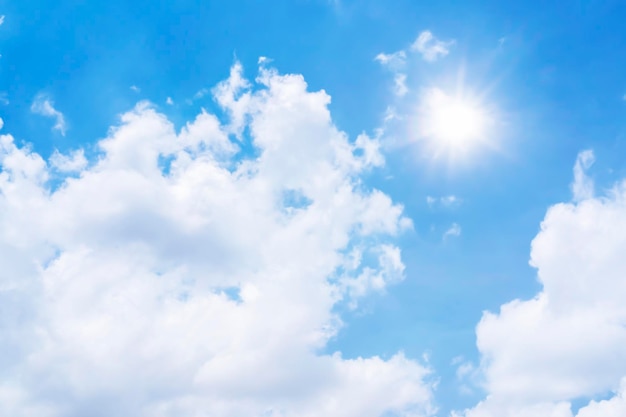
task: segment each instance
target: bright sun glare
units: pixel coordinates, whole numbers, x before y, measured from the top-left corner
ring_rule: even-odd
[[[433,146],[437,148],[444,148],[449,152],[467,151],[472,147],[485,140],[488,133],[489,118],[486,112],[478,102],[461,95],[451,96],[439,89],[434,88],[427,92],[422,103],[419,123],[422,137],[431,141]]]

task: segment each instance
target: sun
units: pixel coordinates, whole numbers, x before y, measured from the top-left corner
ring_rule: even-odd
[[[437,88],[432,88],[424,94],[419,111],[418,124],[420,138],[428,140],[438,153],[445,150],[449,153],[466,153],[471,149],[488,140],[489,130],[491,119],[489,114],[484,108],[479,101],[460,94],[450,95]]]

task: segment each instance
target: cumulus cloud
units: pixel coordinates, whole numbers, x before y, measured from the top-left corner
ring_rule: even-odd
[[[432,62],[444,57],[449,54],[450,47],[454,45],[455,40],[445,41],[438,40],[430,31],[426,30],[421,32],[417,38],[411,46],[411,50],[420,53],[422,57],[425,61]]]
[[[204,111],[176,133],[172,122],[145,102],[122,116],[119,124],[97,145],[101,155],[88,165],[81,150],[65,155],[55,153],[48,163],[30,148],[16,145],[11,135],[0,135],[0,333],[2,381],[0,385],[0,416],[202,416],[329,417],[428,416],[434,413],[428,367],[399,353],[390,357],[344,358],[340,352],[324,353],[328,342],[342,328],[336,305],[355,303],[404,279],[404,264],[393,238],[411,225],[401,207],[380,191],[366,188],[359,179],[363,173],[384,163],[377,139],[362,134],[353,142],[333,125],[328,106],[330,99],[323,91],[309,92],[303,77],[262,69],[255,84],[245,80],[240,64],[234,65],[230,78],[212,91],[230,120],[226,122]],[[255,157],[243,155],[229,133],[245,128],[257,152]],[[52,190],[48,185],[51,169],[77,172]],[[40,100],[37,109],[56,115],[50,102]]]
[[[626,377],[621,382],[619,390],[616,393],[611,399],[600,401],[592,401],[578,412],[577,417],[621,417],[626,415]]]
[[[49,98],[44,95],[38,95],[31,106],[31,111],[36,114],[51,118],[55,120],[55,123],[53,127],[54,130],[58,130],[61,134],[61,135],[65,135],[67,128],[65,118],[61,112],[54,108],[54,104]]]
[[[626,181],[619,182],[606,196],[593,197],[593,184],[584,172],[593,160],[593,152],[585,151],[579,155],[574,168],[574,201],[554,205],[548,211],[532,244],[530,264],[536,268],[543,290],[530,300],[515,300],[503,305],[498,313],[485,313],[477,328],[477,344],[482,356],[482,371],[488,396],[485,401],[465,413],[467,417],[503,417],[545,415],[559,417],[572,417],[571,400],[590,398],[616,391],[615,397],[605,402],[592,402],[578,412],[577,417],[618,415],[624,406],[624,390],[619,383],[626,375],[626,306],[623,301],[626,294]]]

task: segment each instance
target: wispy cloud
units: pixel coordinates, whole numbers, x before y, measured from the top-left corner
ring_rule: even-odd
[[[428,196],[426,197],[426,201],[429,207],[433,208],[437,206],[441,206],[447,208],[454,207],[460,205],[462,201],[461,198],[454,195],[449,195],[447,196],[438,197]]]
[[[141,91],[139,87],[135,85],[131,85],[133,86],[130,86],[130,89],[135,92],[138,93]]]
[[[403,96],[407,94],[409,90],[406,84],[407,75],[406,74],[398,73],[394,78],[394,92],[396,96]]]
[[[454,40],[446,41],[438,40],[429,30],[421,32],[415,41],[409,48],[400,50],[392,53],[386,53],[382,52],[375,56],[374,60],[378,62],[384,67],[394,74],[394,85],[393,90],[395,95],[401,97],[406,95],[409,91],[407,84],[407,67],[409,63],[407,51],[420,53],[422,58],[429,62],[433,62],[440,58],[449,54],[449,49],[455,42]]]
[[[586,171],[592,166],[595,161],[593,150],[586,150],[579,153],[573,170],[574,172],[574,180],[571,186],[574,201],[579,201],[592,198],[594,194],[594,185],[592,180],[587,176]]]
[[[203,88],[196,92],[193,98],[195,100],[200,99],[209,94],[210,93],[210,89],[206,88]]]
[[[393,90],[395,95],[400,97],[406,95],[409,90],[406,84],[407,76],[404,71],[406,64],[406,52],[402,50],[391,54],[381,53],[376,56],[375,60],[394,73],[394,86]]]
[[[61,172],[78,172],[82,170],[87,166],[88,162],[86,158],[82,149],[80,149],[67,154],[62,154],[56,149],[49,160],[52,167]]]
[[[53,127],[54,130],[58,130],[61,134],[61,135],[65,135],[67,128],[65,118],[61,112],[54,108],[54,104],[49,98],[44,95],[39,94],[35,99],[31,107],[31,110],[33,113],[52,118],[55,120],[55,124]]]
[[[406,63],[406,52],[402,50],[391,54],[379,53],[375,58],[381,65],[386,66],[393,70],[399,70],[403,69]]]
[[[0,26],[4,23],[5,19],[5,15],[0,15]]]
[[[426,30],[421,33],[412,45],[411,50],[420,53],[425,61],[433,62],[449,54],[450,47],[456,42],[454,40],[444,41],[437,39],[430,31]]]
[[[457,223],[453,223],[448,230],[444,233],[443,238],[445,240],[452,237],[459,237],[461,234],[461,227]]]

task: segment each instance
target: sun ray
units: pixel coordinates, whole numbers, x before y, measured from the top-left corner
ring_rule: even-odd
[[[466,93],[463,88],[457,88],[456,94],[449,94],[438,88],[431,88],[424,93],[418,110],[417,127],[420,140],[425,140],[432,149],[435,157],[444,153],[453,156],[465,155],[489,140],[492,121],[492,116],[478,99]]]

